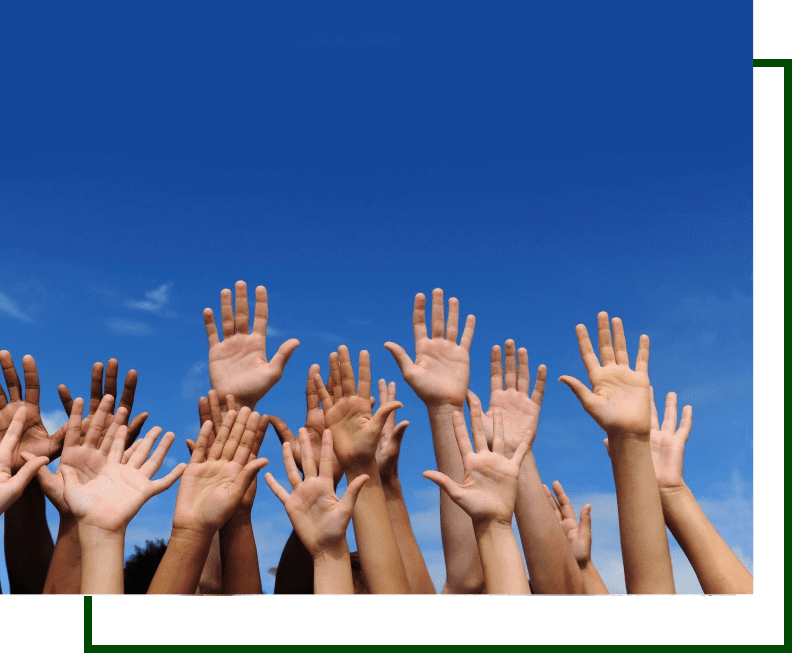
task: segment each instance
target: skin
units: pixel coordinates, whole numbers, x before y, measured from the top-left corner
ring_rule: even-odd
[[[318,374],[313,377],[324,413],[326,427],[332,431],[334,452],[351,485],[359,477],[366,475],[368,479],[361,490],[353,512],[353,525],[365,583],[372,594],[410,594],[411,589],[389,518],[385,497],[376,461],[376,452],[382,430],[389,414],[402,405],[398,401],[384,404],[372,416],[370,363],[368,352],[360,351],[357,389],[348,349],[343,345],[339,348],[337,358],[331,358],[331,378],[336,375],[341,382],[333,388],[334,397],[330,395]]]
[[[443,290],[435,289],[432,294],[431,338],[426,325],[426,298],[422,293],[416,294],[413,311],[413,326],[416,356],[414,362],[402,347],[392,342],[384,343],[398,364],[405,380],[427,407],[438,470],[458,482],[462,480],[464,471],[452,424],[452,414],[463,409],[469,382],[470,368],[469,352],[475,328],[475,316],[468,316],[458,345],[459,303],[456,298],[449,299],[449,317],[446,325],[444,314]],[[484,576],[475,541],[472,522],[467,514],[442,491],[440,497],[441,531],[447,576],[442,593],[480,593],[484,591]]]
[[[155,427],[149,431],[131,455],[124,455],[128,427],[115,420],[103,437],[98,426],[103,420],[96,419],[97,427],[90,429],[84,439],[80,436],[84,402],[79,398],[74,402],[65,439],[64,452],[69,462],[62,462],[61,467],[64,484],[63,498],[77,522],[78,534],[82,555],[81,591],[85,594],[123,593],[123,554],[126,526],[147,500],[171,487],[186,469],[184,464],[179,465],[163,478],[155,481],[150,480],[159,470],[175,437],[173,433],[166,433],[153,454],[149,455],[162,429]],[[108,397],[101,401],[109,406]],[[81,449],[71,455],[70,449]]]
[[[533,394],[529,395],[530,381],[527,349],[521,348],[517,352],[513,339],[505,342],[505,368],[501,361],[501,347],[494,345],[491,355],[491,384],[490,407],[482,419],[488,442],[493,442],[493,411],[499,410],[503,418],[506,456],[511,456],[523,441],[528,442],[529,450],[520,468],[520,477],[515,514],[533,592],[545,594],[576,594],[584,592],[576,562],[565,544],[566,538],[555,517],[554,513],[544,499],[544,492],[536,461],[532,449],[536,436],[546,381],[546,366],[539,366]],[[469,403],[480,411],[480,402],[473,393],[468,393]]]
[[[212,387],[222,396],[233,395],[240,405],[253,409],[257,403],[281,378],[286,364],[299,343],[295,338],[284,342],[270,361],[266,357],[266,336],[268,317],[267,290],[262,286],[258,286],[255,291],[256,301],[252,332],[249,332],[249,311],[247,287],[244,281],[239,281],[235,284],[236,298],[236,313],[232,306],[231,291],[225,288],[221,293],[221,318],[223,337],[220,341],[212,309],[204,309],[204,318],[209,347],[209,374]]]
[[[31,455],[30,459],[26,461],[20,470],[14,473],[12,469],[13,453],[21,438],[27,416],[25,406],[17,411],[8,427],[0,440],[0,515],[4,512],[17,500],[21,497],[26,486],[32,481],[39,469],[47,464],[50,460],[45,456],[35,457]]]
[[[651,396],[651,421],[650,446],[665,522],[687,556],[705,594],[753,594],[753,577],[747,569],[719,534],[701,509],[683,477],[684,449],[692,428],[692,406],[684,406],[681,421],[677,427],[677,395],[672,392],[667,394],[663,422],[661,427],[652,391]],[[605,442],[610,454],[611,447],[608,438]]]
[[[628,593],[653,594],[674,593],[674,582],[659,490],[655,476],[650,447],[651,409],[648,369],[649,353],[649,337],[642,334],[634,371],[630,366],[623,326],[619,318],[613,318],[613,341],[607,312],[598,314],[599,351],[602,365],[595,354],[585,326],[580,324],[576,328],[581,357],[588,373],[593,391],[571,376],[562,376],[559,380],[570,387],[588,413],[608,434],[616,491],[625,579]]]
[[[585,594],[609,594],[607,587],[591,561],[591,504],[585,505],[581,511],[579,524],[576,518],[571,502],[559,482],[555,481],[552,485],[558,499],[556,500],[547,485],[543,486],[552,508],[569,542],[572,553],[579,567]]]
[[[407,420],[396,424],[396,411],[392,411],[388,417],[382,431],[376,453],[376,459],[385,497],[389,517],[412,591],[417,594],[436,594],[435,589],[412,529],[398,474],[398,462],[402,439],[409,424]],[[396,400],[396,383],[387,384],[384,379],[380,379],[378,385],[380,406]]]
[[[472,521],[484,574],[487,594],[531,594],[527,576],[512,528],[512,519],[517,495],[520,466],[528,450],[527,440],[523,441],[510,458],[505,455],[503,420],[498,408],[493,411],[493,434],[492,452],[487,445],[480,407],[471,406],[471,424],[476,451],[472,448],[462,413],[454,412],[453,425],[464,467],[463,483],[457,483],[439,471],[426,471],[423,476],[438,484],[447,495],[469,515]]]
[[[314,565],[314,594],[354,594],[349,550],[346,539],[346,531],[353,514],[355,503],[368,478],[364,473],[350,482],[342,500],[334,491],[333,474],[334,455],[332,430],[324,430],[318,471],[313,455],[313,449],[306,429],[300,429],[299,436],[304,454],[302,460],[304,479],[300,476],[289,441],[283,444],[283,456],[288,478],[293,491],[290,495],[269,473],[265,475],[265,480],[278,499],[282,502],[296,533],[312,557]]]
[[[269,462],[263,458],[251,459],[251,453],[261,444],[256,442],[260,416],[244,406],[240,411],[230,410],[224,418],[221,429],[209,446],[215,428],[210,419],[203,424],[189,463],[184,472],[177,497],[171,536],[168,546],[147,593],[195,594],[213,538],[239,507],[255,476]]]

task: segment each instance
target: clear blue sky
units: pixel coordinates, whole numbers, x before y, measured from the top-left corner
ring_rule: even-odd
[[[623,318],[633,356],[641,332],[651,337],[650,377],[659,397],[672,389],[694,407],[694,424],[686,458],[686,478],[729,543],[752,563],[752,388],[751,7],[742,2],[507,5],[492,7],[397,5],[212,5],[196,3],[186,12],[157,4],[57,6],[39,12],[24,4],[4,9],[0,54],[5,63],[0,154],[0,214],[3,272],[0,282],[0,347],[37,357],[42,383],[42,409],[49,415],[60,409],[55,387],[65,381],[75,395],[87,395],[91,364],[113,356],[140,373],[137,411],[179,436],[171,459],[187,460],[183,439],[197,432],[197,396],[208,389],[202,308],[219,309],[219,291],[240,279],[268,286],[272,351],[290,336],[302,341],[280,382],[258,407],[300,427],[306,369],[341,344],[371,351],[373,375],[397,381],[402,419],[410,419],[400,469],[416,531],[436,580],[443,578],[436,488],[420,474],[435,465],[425,411],[382,346],[389,339],[412,350],[411,311],[413,295],[440,287],[460,299],[461,312],[476,314],[471,386],[487,404],[490,347],[509,338],[528,348],[532,369],[545,362],[550,377],[535,450],[544,481],[561,480],[579,509],[587,498],[593,501],[595,562],[610,570],[605,581],[619,587],[612,476],[600,433],[568,389],[554,380],[566,373],[584,377],[573,329],[581,321],[593,329],[600,309]],[[289,528],[282,506],[262,485],[255,512],[262,567],[275,565]],[[128,546],[168,534],[175,489],[151,501],[129,527]],[[262,448],[276,477],[284,477],[277,437],[271,430]],[[678,585],[691,580],[676,550]]]

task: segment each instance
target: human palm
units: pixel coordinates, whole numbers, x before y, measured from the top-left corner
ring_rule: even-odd
[[[396,424],[396,411],[394,410],[387,418],[382,430],[376,452],[376,460],[381,480],[396,479],[398,475],[398,464],[401,442],[406,429],[409,425],[408,420]],[[380,404],[383,405],[390,401],[395,401],[396,395],[396,385],[394,381],[387,385],[384,379],[379,380],[379,396]]]
[[[591,556],[591,504],[586,504],[581,511],[579,523],[576,517],[570,500],[559,481],[555,481],[552,485],[558,499],[556,500],[547,485],[543,486],[553,509],[570,544],[576,562],[581,565],[590,560]]]
[[[667,394],[664,420],[661,428],[659,424],[657,411],[652,390],[651,397],[651,414],[650,449],[658,485],[662,490],[673,489],[684,487],[683,466],[685,445],[692,427],[692,406],[684,406],[681,422],[677,429],[677,397],[675,393],[671,392]]]
[[[233,460],[206,460],[199,464],[189,464],[182,476],[174,516],[174,527],[197,527],[215,531],[220,529],[236,510],[245,494],[247,487],[242,488],[237,480],[244,466]]]
[[[295,530],[308,551],[312,553],[329,548],[344,538],[352,515],[352,506],[343,503],[335,493],[331,479],[320,476],[306,478],[283,504]]]

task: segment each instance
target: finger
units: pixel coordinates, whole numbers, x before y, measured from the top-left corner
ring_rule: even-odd
[[[416,344],[419,340],[428,339],[425,312],[426,300],[424,293],[418,293],[415,298],[414,302],[413,321],[413,329]]]
[[[27,355],[22,358],[24,379],[25,385],[25,402],[37,406],[39,405],[40,388],[39,383],[39,378],[35,361],[32,355]]]
[[[255,292],[255,308],[253,328],[253,332],[266,337],[268,321],[268,301],[266,288],[262,286],[257,286]]]
[[[593,349],[586,327],[582,324],[578,324],[575,329],[582,361],[589,375],[595,370],[600,367],[598,359]]]
[[[213,425],[211,421],[205,421],[201,428],[190,458],[190,464],[196,464],[204,462],[206,459],[208,435],[213,432]],[[135,443],[137,445],[140,441],[140,440]]]
[[[121,461],[122,464],[127,464],[131,458],[135,453],[143,441],[142,439],[140,440],[135,440],[129,448],[124,451]],[[187,445],[191,455],[194,451],[195,443],[191,440],[187,440]]]
[[[58,387],[58,393],[66,414],[70,416],[73,403],[73,401],[69,391],[65,384],[60,384]]]
[[[338,350],[342,392],[344,397],[350,397],[356,394],[354,373],[348,349],[345,345],[341,345]]]
[[[302,481],[294,456],[294,452],[290,443],[287,442],[282,445],[282,451],[287,477],[293,490],[295,490],[301,485]]]
[[[579,400],[584,406],[588,405],[591,392],[584,384],[574,377],[564,375],[566,376],[560,376],[558,380],[568,386],[572,390]]]
[[[561,511],[563,517],[569,519],[567,518],[575,519],[575,513],[570,500],[564,491],[563,487],[559,481],[553,481],[553,489],[558,499],[558,501]]]
[[[329,409],[334,405],[334,401],[328,393],[320,376],[318,374],[313,377],[313,381],[317,390],[317,393],[319,397],[323,411],[326,414]]]
[[[312,379],[312,376],[320,374],[320,366],[317,364],[312,364],[309,369],[306,384],[306,401],[307,411],[309,412],[320,407],[320,403],[318,393]]]
[[[686,405],[683,409],[682,416],[679,429],[678,429],[677,433],[682,435],[683,442],[686,442],[692,428],[692,414],[693,410],[691,405]]]
[[[22,494],[25,488],[32,480],[42,468],[46,468],[49,460],[46,456],[40,456],[28,460],[11,479],[8,483],[10,487],[12,496],[18,499]]]
[[[483,413],[481,403],[478,397],[472,391],[468,391],[467,395],[468,403],[470,410],[471,427],[473,442],[476,448],[476,452],[488,451],[488,447],[485,433],[483,425]]]
[[[203,314],[208,343],[210,348],[220,343],[217,327],[215,321],[213,312],[211,308],[204,308]]]
[[[259,471],[265,467],[268,463],[267,458],[257,458],[248,462],[238,475],[233,484],[235,488],[238,492],[240,497],[243,496]]]
[[[265,437],[267,429],[269,425],[270,419],[270,415],[261,415],[259,421],[257,429],[251,447],[251,454],[257,458],[262,443]]]
[[[629,366],[629,358],[624,330],[622,320],[617,317],[612,318],[615,362],[620,365]]]
[[[125,377],[124,386],[119,404],[119,407],[125,407],[130,415],[131,413],[134,402],[138,377],[136,370],[130,370]]]
[[[527,438],[521,442],[520,443],[509,460],[521,467],[523,461],[529,450],[530,445],[529,444]]]
[[[463,461],[467,455],[473,453],[473,449],[470,440],[465,423],[463,413],[459,411],[455,411],[452,415],[452,424],[454,431],[455,437],[458,443],[458,447]]]
[[[98,448],[100,442],[104,432],[107,418],[110,413],[114,403],[114,398],[110,395],[105,395],[101,400],[91,421],[84,442],[85,444],[94,448]]]
[[[361,491],[370,477],[368,474],[362,474],[349,483],[341,502],[345,506],[347,514],[351,513],[353,510],[358,497]]]
[[[313,453],[313,449],[306,428],[301,428],[298,432],[298,437],[300,445],[302,464],[302,469],[306,479],[316,477],[317,475],[317,468]],[[324,442],[324,434],[323,436],[323,444]]]
[[[184,463],[180,463],[168,474],[163,478],[153,481],[151,485],[152,495],[153,496],[169,489],[182,476],[188,465]]]
[[[517,384],[517,390],[529,395],[530,381],[528,353],[526,348],[521,348],[517,350],[518,361]]]
[[[103,385],[104,365],[100,362],[95,362],[92,368],[92,372],[90,392],[89,416],[94,415],[103,397]]]
[[[211,416],[209,404],[209,401],[207,397],[201,396],[198,401],[199,421],[201,424],[208,420],[211,420]]]
[[[124,425],[120,425],[112,434],[108,433],[102,441],[102,447],[106,446],[106,441],[110,441],[110,445],[107,451],[107,463],[119,463],[123,460],[126,438],[126,433],[127,427]]]
[[[654,396],[653,386],[650,386],[650,397],[651,419],[651,423],[650,427],[652,431],[656,431],[660,430],[659,419]]]
[[[12,420],[0,442],[0,452],[5,457],[10,456],[20,439],[24,428],[24,423],[27,417],[27,408],[23,405],[13,415]]]
[[[330,384],[329,389],[332,393],[334,402],[340,400],[343,396],[343,392],[341,382],[341,375],[339,357],[338,352],[331,352],[329,356],[330,376]]]
[[[296,349],[300,344],[299,340],[295,339],[289,339],[281,345],[269,363],[282,372],[284,369],[290,358]]]
[[[580,539],[589,539],[591,536],[591,513],[592,505],[587,503],[581,510],[578,532]]]
[[[432,334],[432,338],[443,338],[445,322],[444,313],[444,308],[443,293],[442,289],[437,288],[432,291],[432,315],[431,320]]]
[[[281,443],[288,442],[292,442],[296,439],[286,423],[280,418],[274,415],[270,415],[269,420],[272,424]]]
[[[108,362],[105,375],[104,394],[113,396],[114,401],[113,408],[113,412],[115,409],[115,400],[117,396],[117,387],[118,361],[114,358],[110,358]]]
[[[8,388],[8,401],[13,402],[22,400],[21,386],[19,378],[14,365],[13,359],[9,351],[3,350],[0,354],[0,365],[2,365],[3,374]]]
[[[259,414],[255,412],[255,420],[253,417],[254,413],[247,407],[243,407],[238,413],[234,424],[229,434],[224,443],[220,458],[229,461],[233,460],[242,438],[246,430],[251,430],[253,436],[258,425]],[[250,421],[252,426],[247,426]]]
[[[331,429],[325,429],[322,435],[322,441],[320,453],[319,475],[323,477],[332,479],[333,475],[333,464],[334,460],[333,439]]]
[[[672,434],[676,432],[677,428],[677,395],[673,392],[669,392],[666,397],[663,423],[661,428],[664,431]]]
[[[533,393],[531,399],[537,406],[541,407],[546,386],[547,370],[546,366],[543,364],[539,366]]]
[[[397,401],[393,401],[380,406],[378,410],[373,415],[371,419],[371,424],[374,429],[381,433],[382,430],[389,415],[394,411],[402,407],[402,403]]]
[[[447,476],[439,471],[428,470],[423,473],[424,477],[438,485],[450,498],[456,502],[460,497],[460,492],[458,484],[453,481]]]
[[[493,442],[492,451],[497,454],[504,455],[505,448],[502,412],[497,408],[492,410],[493,420]]]
[[[285,504],[288,499],[290,495],[275,479],[271,473],[265,473],[265,480],[267,484],[275,495],[281,502],[281,503]]]
[[[240,280],[235,283],[236,298],[235,327],[237,333],[248,334],[249,330],[249,313],[247,287],[244,281]]]
[[[517,389],[517,364],[515,344],[514,340],[510,339],[505,342],[505,386],[506,390],[513,389]]]
[[[153,454],[139,469],[150,479],[158,472],[165,459],[168,452],[175,439],[175,434],[172,432],[166,432]]]
[[[560,507],[557,502],[551,491],[546,484],[542,484],[544,490],[550,502],[552,509],[560,523],[563,519],[560,509]]]
[[[504,389],[503,382],[503,375],[501,355],[501,349],[499,345],[492,346],[491,355],[491,372],[490,370],[491,393]]]
[[[471,315],[468,315],[463,333],[461,339],[460,344],[468,353],[471,347],[475,329],[475,316]]]
[[[224,339],[234,335],[235,331],[235,324],[232,303],[232,294],[230,289],[223,289],[221,292],[221,321]]]
[[[127,447],[137,438],[149,416],[149,412],[144,412],[133,418],[129,425],[127,439]]]
[[[120,427],[124,426],[128,415],[125,408],[119,408],[114,416],[111,424],[104,436],[101,440],[98,448],[100,452],[109,453]],[[121,452],[125,449],[127,428],[124,428],[121,439],[119,437]]]
[[[649,353],[650,345],[650,341],[648,335],[641,335],[639,343],[639,348],[636,362],[635,371],[645,373],[643,374],[648,374]]]
[[[402,347],[392,342],[386,342],[384,346],[392,355],[400,369],[403,376],[406,376],[413,365],[413,361]]]
[[[446,328],[446,339],[455,344],[457,343],[459,318],[459,303],[457,298],[453,297],[449,299],[449,313]]]
[[[608,438],[604,438],[606,439],[603,439],[604,446],[605,444],[606,451],[610,457],[609,446],[609,442]]]
[[[215,434],[219,430],[223,422],[223,416],[218,393],[213,389],[209,391],[207,396],[210,415],[209,417],[214,425]],[[235,408],[229,408],[226,410],[232,410]]]
[[[410,423],[409,421],[403,421],[396,425],[391,435],[391,441],[396,442],[398,446],[400,444],[406,430]]]
[[[162,428],[157,426],[156,426],[149,430],[149,431],[141,441],[141,443],[129,459],[128,464],[133,467],[139,469],[143,466],[151,451],[155,442],[162,432]]]
[[[388,387],[386,382],[383,378],[378,381],[378,386],[379,400],[380,404],[385,404],[388,400]]]
[[[73,446],[79,446],[82,427],[82,415],[84,407],[84,401],[81,397],[74,400],[70,416],[64,436],[64,446],[68,447]]]
[[[227,439],[234,425],[237,418],[237,411],[228,411],[221,424],[221,428],[216,433],[214,441],[209,449],[207,456],[207,460],[219,460],[223,451]]]
[[[370,362],[370,358],[369,354],[366,350],[362,350],[359,354],[359,360],[358,383],[357,395],[364,399],[370,399],[371,395],[371,383]]]
[[[611,334],[609,318],[607,312],[603,311],[597,315],[598,329],[598,336],[600,357],[603,366],[615,363],[615,356],[611,339]]]

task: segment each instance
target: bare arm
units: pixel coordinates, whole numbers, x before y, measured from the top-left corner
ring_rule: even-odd
[[[45,497],[38,483],[35,480],[27,485],[20,498],[5,511],[5,554],[11,594],[41,594],[44,590],[47,573],[53,556],[54,546],[45,515]]]

